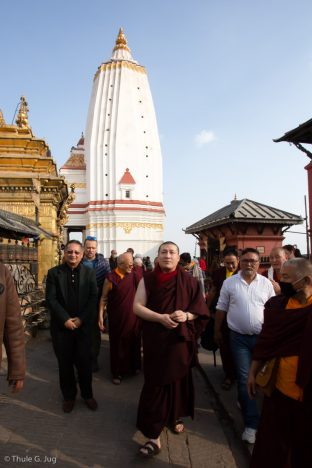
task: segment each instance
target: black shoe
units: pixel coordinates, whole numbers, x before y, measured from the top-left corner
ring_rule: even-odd
[[[91,399],[86,399],[84,400],[86,405],[89,409],[93,411],[97,410],[98,406],[98,405],[95,399],[93,398],[89,398]]]
[[[64,412],[67,413],[73,412],[72,411],[73,409],[75,404],[75,400],[64,400],[63,403],[62,407]]]

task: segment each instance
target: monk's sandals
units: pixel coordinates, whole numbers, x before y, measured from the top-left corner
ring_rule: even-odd
[[[152,441],[147,441],[144,445],[140,447],[139,452],[140,455],[146,458],[150,458],[158,454],[159,454],[161,449],[157,446],[157,444]]]

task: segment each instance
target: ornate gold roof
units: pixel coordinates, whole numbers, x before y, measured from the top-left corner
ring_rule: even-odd
[[[5,122],[2,112],[0,112],[0,173],[18,173],[31,171],[37,173],[45,173],[57,175],[56,165],[51,156],[51,152],[45,140],[37,138],[34,136],[28,122],[28,105],[23,95],[20,100],[19,108],[16,120],[16,125],[10,125]]]

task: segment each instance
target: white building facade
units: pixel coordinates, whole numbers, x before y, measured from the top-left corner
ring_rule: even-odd
[[[71,151],[70,157],[61,169],[68,182],[76,184],[76,199],[69,209],[69,221],[66,227],[71,231],[82,227],[83,235],[95,236],[98,241],[98,251],[109,257],[111,249],[116,249],[120,254],[130,247],[137,253],[153,258],[163,238],[164,221],[165,215],[163,204],[162,169],[162,158],[155,112],[146,70],[133,59],[123,32],[120,29],[111,59],[100,66],[95,74],[90,102],[85,135]]]

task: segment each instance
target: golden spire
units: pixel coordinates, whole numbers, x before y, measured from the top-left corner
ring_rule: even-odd
[[[6,123],[5,122],[3,114],[1,108],[0,111],[0,127],[5,126]]]
[[[29,128],[28,121],[28,104],[24,96],[23,95],[20,99],[20,102],[18,114],[15,123],[16,121],[16,125],[21,128]]]
[[[116,44],[113,50],[113,52],[114,52],[119,49],[124,49],[130,52],[130,50],[128,46],[127,45],[127,41],[123,31],[123,28],[120,28],[119,31],[118,36],[116,40]]]

